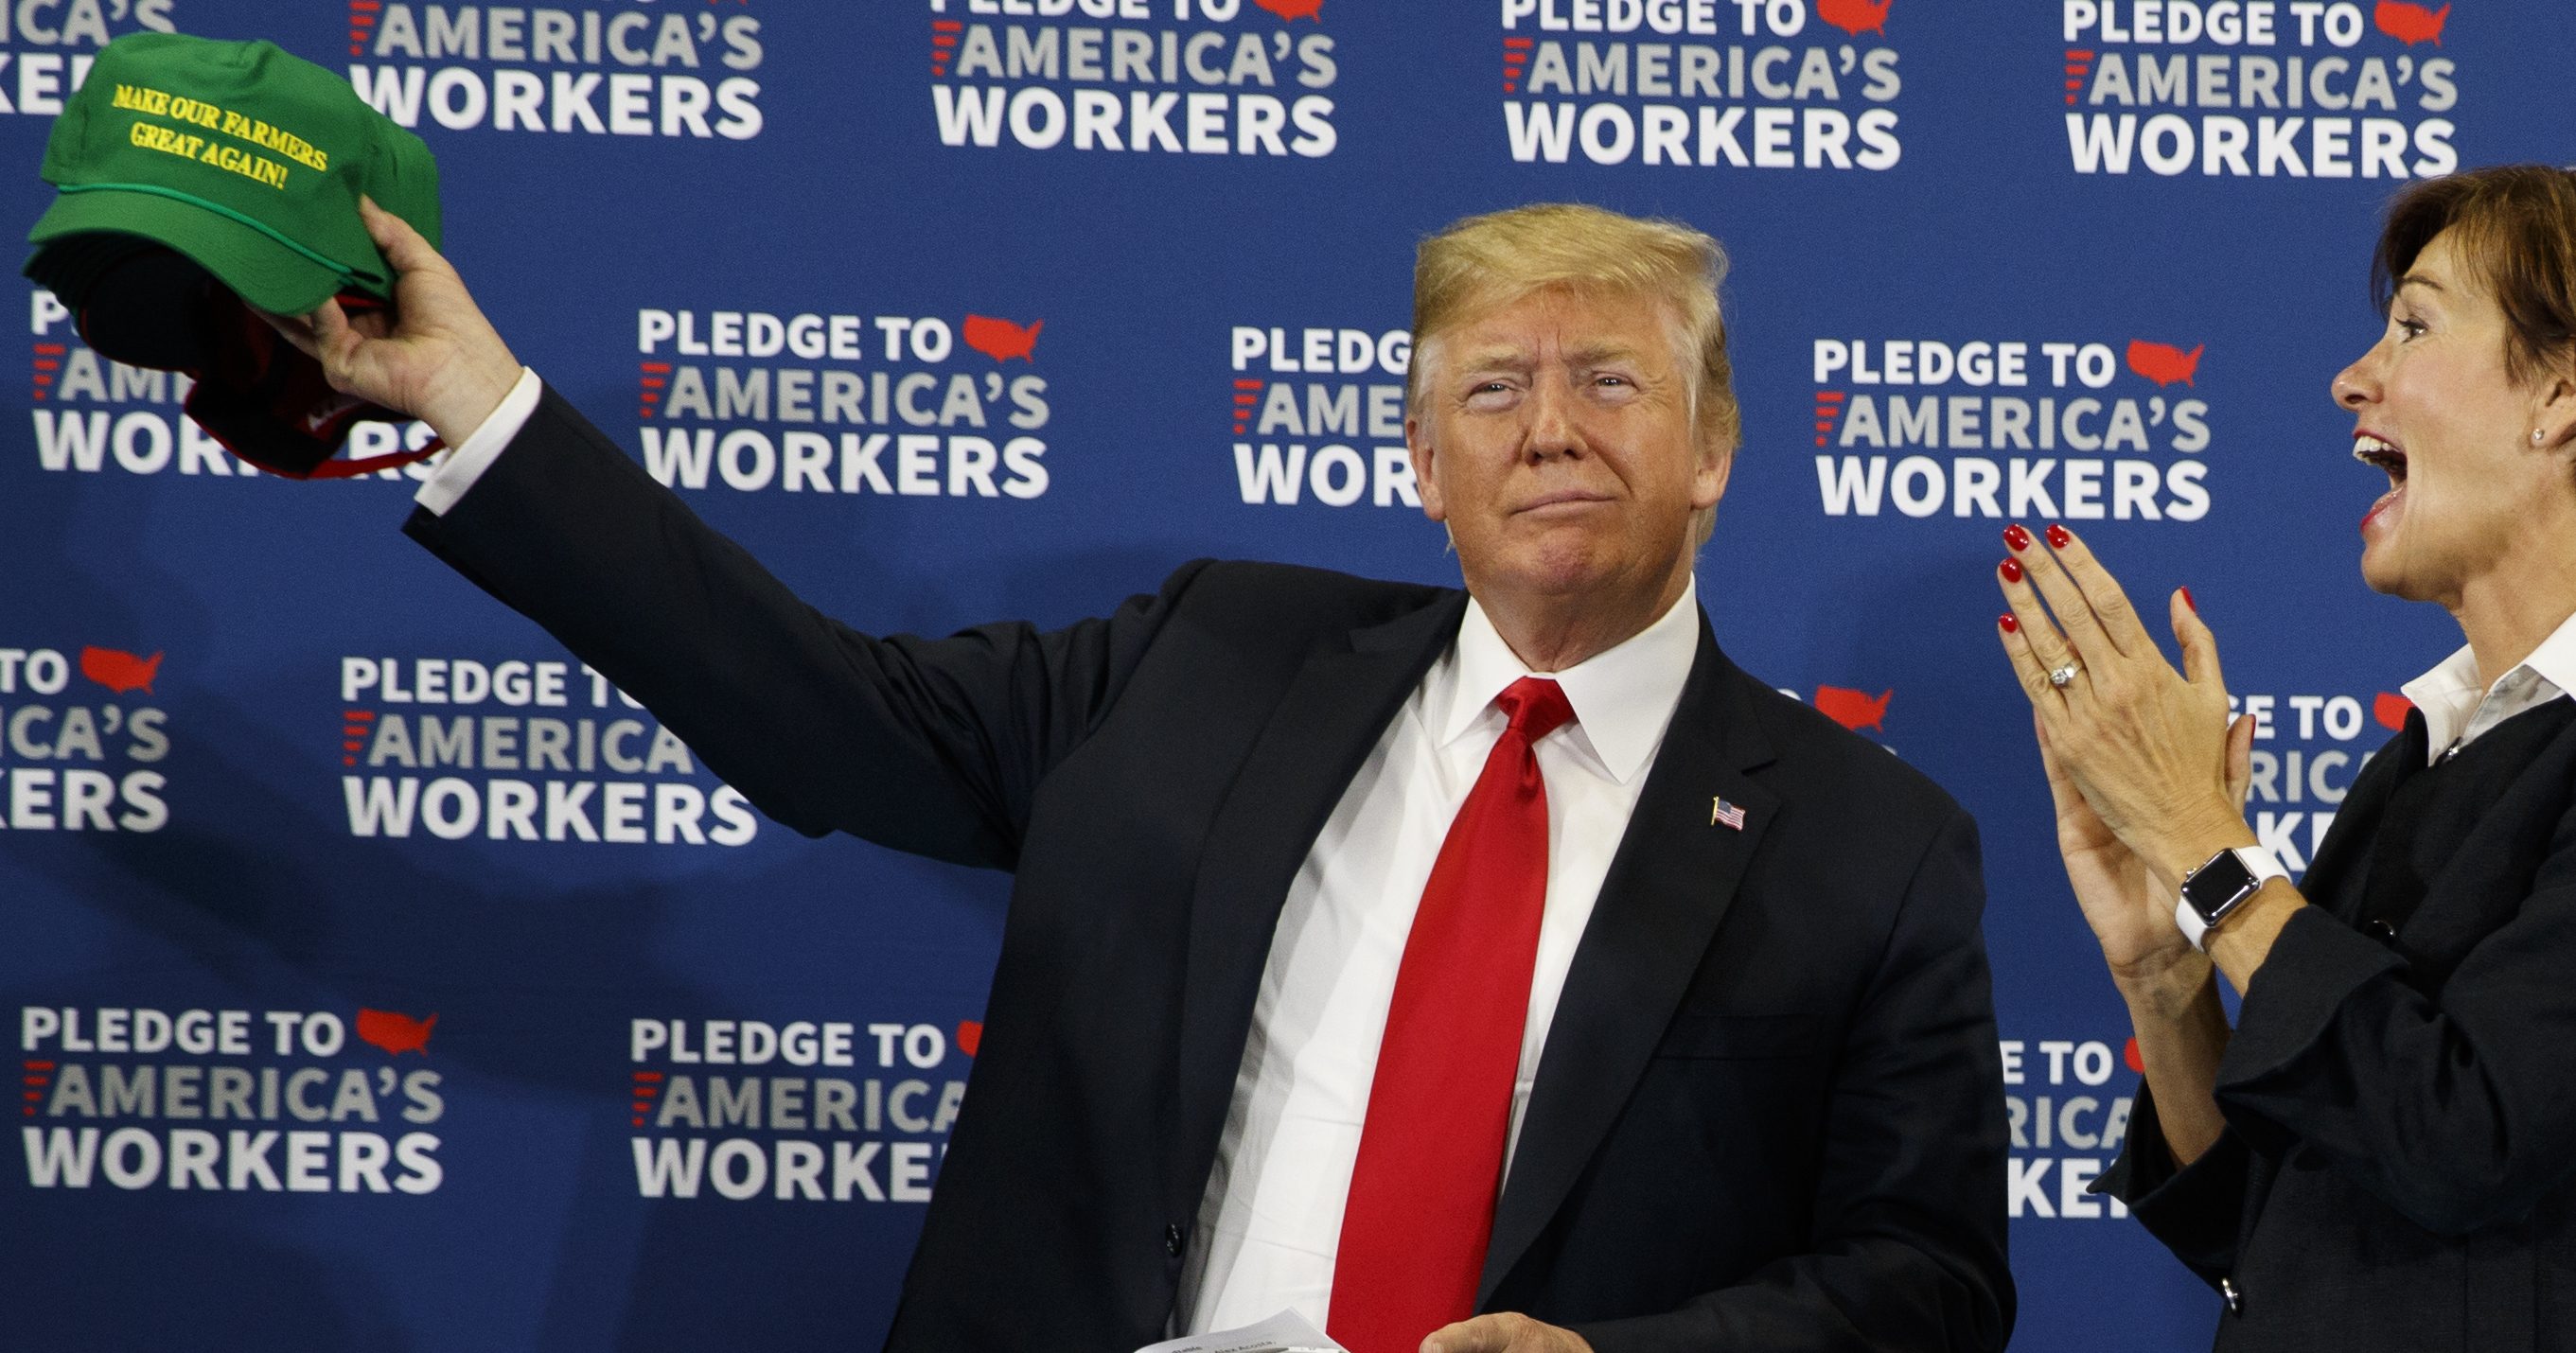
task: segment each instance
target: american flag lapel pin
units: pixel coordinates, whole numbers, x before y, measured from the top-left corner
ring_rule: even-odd
[[[1734,830],[1743,831],[1745,823],[1745,809],[1719,796],[1714,798],[1710,825],[1722,825]]]

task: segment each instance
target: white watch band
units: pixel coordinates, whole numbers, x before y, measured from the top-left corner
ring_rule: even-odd
[[[2175,908],[2175,920],[2186,939],[2197,950],[2206,951],[2208,934],[2215,924],[2222,921],[2273,879],[2288,879],[2290,875],[2269,850],[2260,846],[2236,848],[2224,853],[2233,854],[2251,875],[2253,882],[2238,899],[2221,909],[2213,920],[2207,922],[2186,897],[2178,897]]]

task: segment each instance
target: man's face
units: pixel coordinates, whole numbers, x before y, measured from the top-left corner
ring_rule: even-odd
[[[1691,418],[1689,378],[1676,353],[1679,326],[1666,303],[1636,296],[1547,290],[1487,312],[1436,336],[1416,358],[1428,362],[1406,433],[1426,515],[1449,526],[1468,589],[1489,606],[1581,602],[1661,608],[1679,595],[1690,570],[1692,514],[1719,502],[1732,454],[1699,452]]]

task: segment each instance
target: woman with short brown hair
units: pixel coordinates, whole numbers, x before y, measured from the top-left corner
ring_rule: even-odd
[[[2445,606],[2463,630],[2465,646],[2405,689],[2418,708],[2356,781],[2299,887],[2261,847],[2241,810],[2252,723],[2230,720],[2214,639],[2182,589],[2168,603],[2183,670],[2168,666],[2116,583],[2071,532],[2008,530],[1999,635],[2031,700],[2069,878],[2133,1019],[2146,1077],[2123,1157],[2099,1183],[2223,1295],[2220,1349],[2576,1349],[2576,698],[2576,289],[2576,175],[2541,165],[2468,172],[2411,186],[2392,205],[2372,269],[2387,321],[2378,341],[2331,382],[2334,399],[2354,416],[2353,455],[2389,476],[2362,524],[2362,574],[2374,591]],[[2244,999],[2231,1031],[2215,979],[2222,972]]]

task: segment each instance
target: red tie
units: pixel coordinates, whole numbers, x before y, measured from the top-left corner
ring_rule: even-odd
[[[1533,744],[1574,715],[1561,689],[1551,680],[1523,677],[1495,699],[1510,719],[1443,841],[1410,930],[1388,1012],[1336,1254],[1327,1332],[1354,1353],[1413,1353],[1431,1331],[1472,1315],[1493,1219],[1547,884],[1549,809]]]

